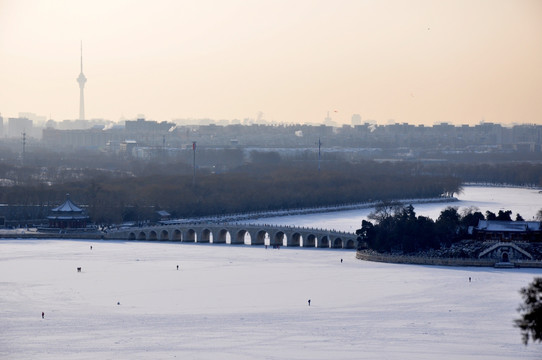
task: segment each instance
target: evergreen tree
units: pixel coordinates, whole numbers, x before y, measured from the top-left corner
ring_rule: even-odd
[[[457,207],[452,207],[450,206],[443,210],[440,215],[436,222],[436,230],[439,237],[441,241],[449,245],[450,244],[458,239],[460,226],[460,216],[457,210]]]
[[[486,220],[490,221],[495,220],[497,220],[497,215],[496,217],[495,213],[492,212],[488,210],[486,212]]]
[[[512,221],[511,217],[512,213],[512,211],[511,210],[507,210],[505,211],[499,210],[497,217],[497,220],[502,221]]]
[[[520,292],[524,301],[518,309],[521,315],[520,319],[515,320],[515,326],[521,329],[523,342],[526,346],[530,338],[534,342],[542,342],[542,278],[535,278],[533,282],[526,287],[521,289]]]

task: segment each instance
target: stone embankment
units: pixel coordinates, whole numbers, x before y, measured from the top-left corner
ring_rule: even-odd
[[[57,232],[18,231],[0,231],[0,239],[87,239],[91,240],[98,239],[103,239],[104,237],[103,233],[99,232],[65,232],[61,233]]]
[[[405,255],[385,254],[364,250],[358,250],[356,254],[356,258],[362,260],[370,261],[402,264],[425,265],[456,266],[470,266],[493,267],[496,261],[487,259],[482,260],[478,259],[447,258],[429,257]]]
[[[362,260],[368,261],[401,264],[424,265],[447,266],[453,266],[457,267],[461,266],[482,267],[498,267],[500,263],[494,259],[462,258],[436,257],[406,255],[384,254],[368,250],[358,250],[356,253],[356,258]],[[512,263],[510,267],[542,268],[542,262],[534,260],[517,260]]]

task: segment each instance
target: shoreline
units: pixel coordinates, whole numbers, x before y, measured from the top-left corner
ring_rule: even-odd
[[[512,262],[503,263],[493,259],[463,258],[437,257],[428,257],[412,255],[396,255],[375,253],[363,250],[356,250],[356,259],[366,261],[396,264],[419,265],[444,266],[449,267],[489,267],[506,269],[527,268],[542,268],[542,261],[532,260],[516,260]]]
[[[65,233],[50,233],[33,231],[27,230],[23,232],[11,231],[3,231],[6,229],[2,229],[0,232],[0,239],[38,239],[60,239],[64,240],[69,239],[77,239],[100,240],[104,239],[104,233],[93,233],[83,232],[77,233],[73,232]]]
[[[487,187],[508,188],[521,189],[538,190],[542,190],[541,186],[532,185],[534,186],[517,185],[511,184],[503,184],[481,183],[465,183],[461,186],[470,187],[483,187],[487,188]]]
[[[372,208],[381,203],[382,201],[374,202],[347,204],[314,208],[300,208],[285,210],[280,210],[257,212],[234,214],[208,216],[183,220],[178,219],[163,221],[160,223],[166,225],[183,224],[197,222],[207,221],[215,223],[220,223],[244,220],[249,220],[296,215],[303,215],[343,211]],[[390,202],[398,202],[404,205],[409,204],[445,203],[450,202],[457,202],[460,200],[455,197],[444,197],[440,198],[414,199],[390,200]]]

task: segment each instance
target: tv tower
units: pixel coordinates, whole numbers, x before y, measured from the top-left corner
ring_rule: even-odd
[[[83,120],[85,119],[84,110],[84,87],[87,80],[84,74],[83,73],[83,67],[82,46],[82,40],[81,43],[81,71],[77,79],[75,80],[79,83],[80,91],[80,103],[79,116],[79,120]]]

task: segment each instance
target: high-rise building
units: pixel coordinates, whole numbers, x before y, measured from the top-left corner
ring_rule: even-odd
[[[20,137],[24,133],[28,135],[33,132],[33,125],[32,120],[25,118],[8,118],[8,137]]]
[[[361,125],[361,120],[362,122],[361,115],[359,114],[353,114],[351,118],[351,123],[353,126],[360,125]]]
[[[333,126],[334,123],[331,117],[330,118],[330,114],[328,110],[326,117],[325,116],[323,124],[327,126]]]
[[[85,119],[84,108],[84,87],[87,80],[84,74],[83,73],[83,68],[82,47],[82,41],[81,44],[81,71],[77,79],[75,80],[79,83],[80,91],[80,103],[79,116],[79,120],[83,120]]]

